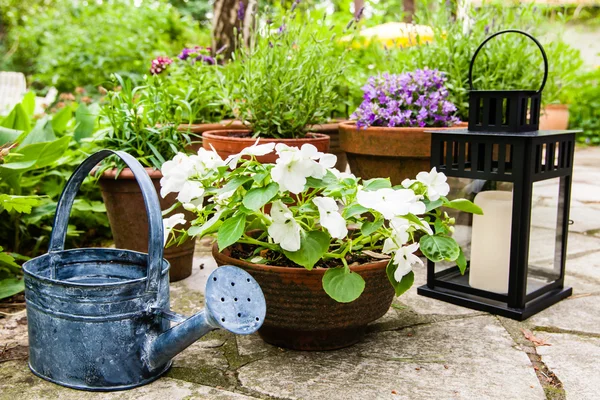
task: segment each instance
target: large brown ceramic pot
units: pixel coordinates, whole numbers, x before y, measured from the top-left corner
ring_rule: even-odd
[[[140,189],[130,169],[125,168],[115,180],[116,170],[109,170],[103,173],[99,180],[116,248],[131,250],[148,253],[148,224],[144,202]],[[164,256],[169,262],[171,266],[169,273],[171,281],[177,281],[191,276],[195,243],[195,239],[189,239],[180,246],[171,246],[165,249]],[[162,176],[161,171],[145,168],[159,194],[160,191],[160,180]],[[165,198],[158,196],[162,210],[169,209],[176,201],[176,194],[172,193]],[[169,214],[184,212],[186,220],[190,221],[195,218],[194,214],[181,210],[177,210]]]
[[[322,287],[322,277],[327,269],[313,269],[282,267],[251,263],[231,257],[229,248],[219,253],[216,243],[213,247],[213,255],[219,265],[235,265],[247,271],[258,281],[265,296],[267,307],[266,319],[258,333],[265,342],[281,347],[299,350],[321,351],[347,347],[359,341],[363,337],[367,324],[383,316],[390,308],[394,295],[394,291],[386,275],[387,260],[356,266],[350,266],[351,270],[361,275],[366,282],[364,291],[358,299],[350,303],[339,303],[328,296]]]
[[[545,106],[541,113],[539,127],[540,130],[564,130],[568,129],[569,118],[569,114],[568,105],[560,104],[550,104]]]
[[[424,132],[430,130],[463,128],[468,125],[462,122],[450,128],[386,127],[370,127],[359,130],[354,122],[341,123],[339,127],[341,148],[346,152],[351,171],[355,175],[364,179],[386,177],[390,178],[392,185],[397,185],[407,178],[414,179],[419,171],[430,171],[430,158],[431,134]]]
[[[178,127],[178,131],[183,132],[189,132],[192,142],[192,144],[186,147],[186,150],[196,153],[202,146],[202,133],[209,131],[228,130],[247,130],[247,128],[241,121],[233,120],[225,120],[218,123],[194,124],[180,124]]]
[[[222,159],[226,159],[228,156],[240,153],[244,148],[252,146],[256,142],[257,138],[253,138],[250,131],[232,130],[225,130],[221,131],[211,131],[202,133],[202,137],[203,147],[208,150],[214,148]],[[329,152],[330,139],[328,135],[317,133],[308,133],[305,138],[286,139],[260,138],[259,144],[272,143],[283,143],[289,146],[301,147],[304,144],[309,143],[313,145],[321,152]],[[262,163],[274,163],[279,156],[274,152],[266,155],[257,157],[257,160]]]
[[[344,173],[348,164],[346,153],[342,150],[340,146],[339,131],[339,124],[344,122],[348,122],[350,121],[339,119],[341,120],[333,120],[332,122],[324,124],[314,125],[310,127],[310,131],[320,133],[327,134],[330,138],[330,147],[329,152],[337,156],[337,162],[335,168]]]

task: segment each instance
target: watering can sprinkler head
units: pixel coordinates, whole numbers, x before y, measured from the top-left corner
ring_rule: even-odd
[[[247,335],[255,332],[262,326],[266,313],[266,305],[263,293],[259,285],[250,274],[240,268],[232,266],[223,266],[215,270],[208,278],[205,293],[205,309],[198,313],[186,319],[169,311],[160,311],[163,317],[179,323],[170,329],[162,333],[151,342],[148,352],[148,363],[151,368],[159,368],[165,365],[176,355],[197,340],[211,331],[219,328],[227,330],[235,334]]]

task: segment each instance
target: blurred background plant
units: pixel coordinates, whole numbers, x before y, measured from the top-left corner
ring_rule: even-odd
[[[3,43],[7,51],[2,58],[3,69],[18,70],[32,76],[31,81],[40,89],[46,86],[55,86],[61,91],[70,91],[79,86],[97,86],[107,82],[113,72],[138,80],[148,70],[149,61],[156,56],[173,54],[189,42],[201,42],[203,36],[199,26],[188,16],[184,16],[165,0],[140,1],[132,0],[112,0],[108,2],[65,0],[2,0],[2,17],[5,22]]]

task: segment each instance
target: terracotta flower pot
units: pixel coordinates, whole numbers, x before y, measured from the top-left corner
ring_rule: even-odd
[[[191,134],[193,143],[185,148],[187,150],[196,153],[202,146],[202,133],[207,131],[230,130],[247,130],[247,128],[241,121],[233,120],[224,120],[218,123],[194,124],[182,124],[178,126],[178,130],[182,132],[188,132]]]
[[[392,185],[397,185],[407,178],[414,179],[418,171],[430,171],[430,158],[431,136],[426,130],[443,129],[453,129],[467,127],[466,123],[457,124],[450,128],[414,127],[371,127],[359,130],[354,122],[341,123],[339,127],[341,148],[346,152],[352,173],[364,179],[386,177],[390,178]]]
[[[539,130],[564,130],[568,129],[569,118],[569,114],[568,105],[560,104],[549,104],[543,109],[540,118]]]
[[[337,156],[337,162],[335,168],[344,173],[348,164],[346,153],[341,149],[340,145],[339,124],[350,121],[339,119],[326,124],[314,125],[310,127],[310,131],[313,132],[327,134],[330,138],[330,147],[329,152]]]
[[[210,150],[212,146],[224,160],[229,156],[240,153],[244,148],[252,146],[258,140],[252,137],[250,131],[230,130],[224,130],[222,131],[211,131],[202,133],[203,145],[205,149]],[[304,144],[308,143],[312,144],[321,152],[329,152],[330,139],[328,135],[317,133],[308,133],[305,138],[286,139],[260,138],[260,144],[269,143],[283,143],[289,146],[293,146],[300,147]],[[260,163],[274,163],[278,157],[275,152],[257,158]]]
[[[115,180],[116,170],[109,170],[103,173],[99,180],[116,248],[127,249],[147,253],[148,249],[148,225],[145,207],[142,195],[138,185],[130,169],[125,168]],[[165,249],[164,256],[169,262],[171,266],[169,273],[171,281],[178,281],[191,275],[195,243],[195,239],[190,239],[180,246],[172,246]],[[172,206],[176,201],[176,194],[172,193],[164,199],[159,195],[160,206],[163,211]],[[162,175],[160,171],[146,168],[158,193],[160,192],[160,179]],[[194,214],[179,209],[169,214],[184,212],[188,221],[195,218]]]
[[[359,341],[363,337],[367,324],[383,316],[390,307],[395,293],[388,279],[385,271],[388,260],[350,267],[352,271],[360,274],[366,282],[365,289],[358,299],[350,303],[338,303],[327,295],[322,287],[322,278],[327,269],[314,269],[309,271],[304,268],[281,267],[250,263],[231,257],[229,248],[219,253],[216,243],[213,247],[213,255],[219,265],[235,265],[249,272],[259,283],[266,298],[267,314],[259,333],[263,340],[274,345],[291,349],[316,351],[337,349],[349,346]]]

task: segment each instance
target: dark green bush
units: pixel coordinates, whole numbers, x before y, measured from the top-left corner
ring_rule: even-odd
[[[34,82],[44,86],[54,85],[61,91],[71,91],[78,86],[98,86],[109,80],[111,73],[118,73],[135,79],[148,72],[151,60],[158,55],[174,56],[185,44],[198,42],[200,33],[199,28],[190,17],[184,17],[165,0],[146,0],[136,7],[134,0],[108,0],[99,4],[94,1],[86,2],[63,0],[32,2],[30,7],[21,7],[18,0],[1,0],[2,12],[8,23],[5,35],[5,47],[16,49],[9,60],[14,67],[32,75]]]
[[[572,95],[572,99],[569,103],[570,107],[569,129],[580,129],[584,131],[578,137],[578,142],[595,145],[600,145],[600,68],[596,68],[595,70],[581,75],[576,83],[569,91]]]

